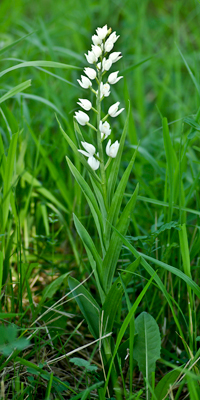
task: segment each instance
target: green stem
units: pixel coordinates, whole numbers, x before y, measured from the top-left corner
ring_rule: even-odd
[[[106,209],[107,209],[107,194],[106,181],[106,177],[104,163],[103,148],[101,140],[101,133],[99,129],[99,126],[101,118],[101,106],[100,91],[100,87],[102,79],[102,73],[100,70],[98,73],[98,79],[99,83],[97,97],[97,113],[98,111],[97,118],[97,141],[99,154],[100,162],[100,169],[102,185],[104,201]]]

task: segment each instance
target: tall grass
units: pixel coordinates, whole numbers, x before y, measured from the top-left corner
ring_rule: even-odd
[[[199,99],[199,24],[200,6],[198,1],[147,1],[84,1],[49,1],[33,2],[18,0],[12,3],[3,0],[0,5],[1,30],[0,35],[0,183],[0,284],[1,288],[0,365],[2,399],[89,399],[113,397],[119,399],[198,399],[200,395],[199,378],[199,250],[200,246],[199,223],[199,175],[199,140],[200,122]],[[100,241],[87,202],[78,184],[73,178],[66,163],[66,155],[89,185],[88,175],[61,132],[56,117],[72,142],[77,144],[72,119],[80,92],[77,81],[85,64],[84,54],[89,48],[95,28],[107,24],[120,34],[120,48],[124,57],[119,63],[120,75],[125,76],[112,91],[112,103],[121,99],[127,111],[114,122],[113,130],[120,140],[130,105],[127,134],[119,171],[120,180],[136,148],[137,154],[123,200],[124,208],[139,181],[140,190],[126,237],[114,231],[123,243],[110,300],[115,299],[117,309],[111,341],[112,355],[107,366],[103,354],[103,338],[97,341],[93,338],[68,286],[69,275],[85,285],[76,288],[77,296],[85,290],[99,305],[100,295],[86,253],[73,224],[73,212],[90,234],[96,247]],[[157,322],[161,338],[161,356],[150,379],[143,373],[144,379],[140,377],[135,346],[140,346],[137,336],[138,318],[142,313],[146,325],[146,315],[150,315]]]

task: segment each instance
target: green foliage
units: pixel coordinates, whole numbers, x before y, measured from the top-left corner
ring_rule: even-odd
[[[133,354],[134,359],[138,362],[139,369],[142,373],[144,378],[151,384],[151,377],[155,370],[156,362],[160,357],[161,343],[161,339],[160,335],[159,328],[155,320],[152,316],[145,312],[143,312],[136,318],[135,323],[135,328],[137,335],[134,343]],[[148,393],[148,386],[147,388],[147,393]],[[149,398],[148,394],[147,394],[147,398]]]
[[[12,325],[5,326],[1,325],[0,328],[0,351],[4,356],[8,356],[15,350],[21,351],[25,349],[25,348],[29,346],[30,342],[28,339],[22,338],[17,338],[18,329],[16,325],[12,324]]]

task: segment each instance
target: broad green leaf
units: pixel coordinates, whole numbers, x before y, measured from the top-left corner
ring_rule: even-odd
[[[135,159],[137,153],[137,149],[133,155],[130,162],[123,175],[118,185],[115,193],[111,201],[111,205],[108,214],[107,218],[108,222],[106,226],[105,237],[106,235],[106,239],[109,243],[111,228],[111,224],[115,226],[117,222],[124,194],[125,188],[131,172]]]
[[[91,294],[85,289],[83,285],[79,283],[75,278],[69,277],[68,281],[70,289],[72,292],[72,294],[78,304],[79,307],[88,324],[88,327],[91,333],[94,337],[95,339],[99,338],[99,324],[100,308],[98,304]]]
[[[82,68],[71,65],[68,65],[63,63],[48,61],[39,60],[37,61],[33,61],[23,62],[0,72],[0,78],[9,72],[10,72],[17,69],[28,67],[45,67],[52,68],[71,69],[82,70],[80,69]]]
[[[157,400],[161,400],[167,395],[168,391],[170,388],[175,382],[179,376],[181,372],[175,369],[166,374],[158,383],[156,387],[154,392],[157,398]]]
[[[180,336],[184,339],[184,344],[185,342],[184,335],[181,328],[180,324],[175,312],[170,298],[166,289],[158,275],[156,274],[154,269],[147,262],[144,258],[146,258],[152,262],[153,263],[165,269],[166,269],[185,280],[187,284],[189,284],[194,291],[198,296],[200,299],[200,290],[197,284],[188,277],[181,271],[177,269],[151,257],[145,255],[137,251],[121,233],[114,227],[113,228],[113,229],[119,236],[122,240],[125,246],[130,250],[133,255],[137,258],[141,255],[141,263],[147,272],[152,276],[153,276],[155,281],[160,289],[164,295],[169,305],[179,332]],[[186,351],[188,351],[186,344],[185,347]]]
[[[71,362],[76,365],[80,367],[84,367],[88,372],[92,372],[97,371],[98,367],[95,365],[91,365],[89,361],[82,358],[74,357],[72,358],[70,358],[70,362]]]
[[[129,108],[126,120],[122,134],[120,141],[120,144],[117,155],[113,162],[111,171],[109,176],[108,183],[108,204],[111,204],[111,200],[112,200],[116,184],[122,156],[124,145],[125,140],[128,127],[129,120],[130,106],[129,107]]]
[[[125,319],[122,325],[118,334],[114,350],[111,362],[110,363],[109,370],[107,374],[106,382],[104,388],[104,395],[106,392],[107,388],[110,377],[111,372],[113,363],[119,347],[126,330],[136,310],[143,298],[145,294],[152,282],[156,274],[154,271],[154,274],[150,279],[149,281],[145,286],[142,291],[137,298],[128,314]]]
[[[45,288],[42,294],[42,298],[41,300],[42,304],[46,299],[50,298],[48,299],[52,298],[63,282],[69,274],[71,272],[68,272],[62,275],[57,278],[47,286]]]
[[[104,286],[104,290],[106,293],[110,290],[112,283],[115,271],[119,256],[122,246],[122,240],[115,231],[112,234],[110,243],[105,257],[103,261],[102,270],[102,276],[101,280],[103,281]],[[120,217],[117,225],[117,229],[122,235],[126,235],[127,230],[130,222],[130,217],[135,205],[139,188],[139,185],[137,184],[136,188],[131,198],[125,207]]]
[[[21,350],[25,349],[29,344],[30,343],[28,339],[21,338],[17,338],[17,334],[18,330],[17,326],[13,324],[13,325],[4,326],[0,326],[0,351],[3,355],[8,356],[16,349],[20,351]]]
[[[66,159],[69,167],[73,175],[80,187],[86,198],[88,203],[95,222],[97,230],[98,230],[99,236],[101,243],[103,250],[104,248],[103,238],[102,234],[103,230],[103,225],[102,216],[100,212],[98,204],[94,195],[88,184],[73,164],[70,159],[66,156]]]
[[[1,103],[20,92],[26,89],[31,86],[31,80],[28,80],[18,85],[11,89],[5,94],[0,98],[0,103]]]
[[[126,270],[122,273],[121,272],[121,279],[119,277],[116,279],[108,293],[102,308],[104,320],[104,325],[106,328],[106,332],[110,332],[113,328],[113,324],[115,319],[116,313],[121,303],[122,296],[124,291],[124,290],[120,280],[122,279],[125,286],[126,287],[132,278],[131,273],[133,273],[137,268],[141,261],[140,256],[139,258],[135,260],[132,264],[128,266]]]
[[[143,312],[135,319],[135,329],[138,334],[135,339],[133,350],[133,357],[138,363],[139,369],[142,373],[144,378],[151,384],[151,380],[152,372],[155,372],[156,362],[160,357],[161,343],[161,339],[159,329],[157,324],[154,318],[150,314]]]

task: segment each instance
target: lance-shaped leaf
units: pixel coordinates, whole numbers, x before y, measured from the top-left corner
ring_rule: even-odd
[[[160,358],[161,343],[161,339],[159,329],[157,324],[154,318],[150,314],[143,312],[135,319],[135,329],[138,334],[135,338],[134,346],[133,351],[133,355],[134,359],[138,362],[139,369],[142,373],[144,378],[151,384],[151,380],[152,372],[155,372],[156,361]]]
[[[104,285],[104,289],[106,293],[110,290],[119,256],[122,246],[122,241],[116,231],[113,231],[111,239],[110,244],[106,253],[106,255],[103,261],[102,270],[102,280]],[[137,184],[136,188],[132,196],[123,211],[120,217],[117,225],[117,229],[122,235],[126,235],[127,231],[130,221],[130,216],[134,209],[139,189],[139,185]]]
[[[7,159],[3,164],[5,168],[4,170],[4,174],[2,176],[4,182],[3,199],[3,204],[2,223],[2,232],[4,232],[6,226],[9,210],[10,201],[12,186],[12,181],[14,170],[14,163],[16,155],[16,149],[17,145],[18,133],[15,133],[12,137],[9,148],[8,153]]]
[[[126,270],[121,273],[121,277],[117,278],[113,284],[106,297],[105,301],[103,305],[102,310],[104,313],[103,317],[104,323],[104,327],[106,327],[106,332],[108,332],[112,331],[113,325],[115,318],[117,310],[118,310],[121,303],[121,299],[124,292],[124,289],[122,285],[121,280],[122,279],[125,286],[126,287],[132,278],[132,274],[136,270],[140,263],[141,258],[139,256],[139,258],[135,260],[132,264],[128,266]]]
[[[111,229],[111,224],[115,226],[118,218],[121,205],[124,194],[125,189],[134,163],[137,152],[137,148],[132,157],[130,162],[123,175],[117,188],[113,198],[112,199],[110,208],[107,219],[108,221],[105,232],[106,239],[105,240],[109,241]]]
[[[102,288],[102,284],[100,281],[101,272],[102,268],[102,260],[97,251],[93,241],[91,237],[85,228],[78,219],[74,213],[73,215],[74,223],[77,231],[83,243],[89,259],[91,266],[93,269],[98,288],[102,300],[103,302],[105,298],[105,294]]]
[[[17,94],[18,93],[26,89],[30,86],[31,86],[31,80],[28,80],[16,86],[11,89],[5,94],[0,98],[0,103],[1,103]]]
[[[68,281],[70,289],[80,309],[88,324],[88,327],[91,333],[95,338],[95,339],[99,338],[99,322],[100,308],[97,302],[84,286],[79,283],[75,278],[69,277]]]
[[[111,173],[110,173],[108,181],[108,204],[110,204],[112,199],[116,184],[119,170],[120,166],[121,160],[124,144],[125,139],[128,127],[129,115],[130,109],[130,105],[129,108],[126,120],[122,134],[120,141],[120,144],[117,155],[113,162],[112,167]]]
[[[98,176],[95,172],[89,165],[83,155],[79,152],[77,147],[71,139],[63,129],[57,117],[56,118],[60,128],[61,132],[66,140],[73,151],[76,157],[80,159],[80,160],[83,165],[88,171],[95,179],[98,183],[102,183],[101,182]],[[75,131],[77,131],[83,141],[84,141],[82,136],[81,135],[80,129],[77,123],[75,121],[74,125],[75,127]],[[99,188],[100,190],[100,185]]]
[[[73,175],[80,187],[86,198],[88,203],[95,222],[98,232],[102,248],[103,250],[104,248],[102,232],[103,232],[103,227],[102,216],[100,212],[98,204],[94,195],[92,191],[87,183],[80,173],[73,164],[70,159],[66,156],[66,159],[69,167]]]
[[[31,67],[45,67],[54,68],[69,69],[73,69],[80,70],[81,68],[75,66],[69,65],[63,63],[48,61],[40,60],[35,61],[21,62],[21,63],[0,72],[0,77],[1,77],[9,72],[20,68]]]
[[[172,386],[180,375],[180,370],[177,370],[175,369],[166,374],[158,383],[156,387],[154,392],[156,396],[157,400],[163,400]]]

